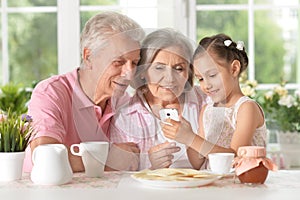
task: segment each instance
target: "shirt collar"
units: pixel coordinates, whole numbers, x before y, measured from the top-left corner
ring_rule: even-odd
[[[73,76],[75,77],[73,91],[73,97],[72,95],[73,101],[73,106],[77,107],[79,110],[84,108],[93,107],[94,105],[94,104],[86,95],[83,91],[79,82],[78,75],[78,69],[76,69],[75,71],[74,69]]]

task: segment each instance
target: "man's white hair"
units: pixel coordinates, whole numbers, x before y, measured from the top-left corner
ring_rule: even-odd
[[[139,24],[132,19],[125,15],[116,12],[110,11],[100,13],[96,15],[87,21],[83,30],[82,29],[80,44],[81,56],[83,53],[85,48],[89,49],[92,54],[103,47],[109,38],[112,38],[114,35],[122,33],[134,40],[140,42],[143,38],[145,34],[143,30]]]

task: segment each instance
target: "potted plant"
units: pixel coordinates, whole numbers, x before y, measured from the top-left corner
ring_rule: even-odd
[[[270,118],[276,121],[281,132],[294,132],[300,136],[300,89],[296,90],[291,94],[285,87],[285,83],[281,83],[280,85],[276,86],[273,90],[269,91],[264,94],[264,100],[262,104],[266,113],[268,114]]]
[[[22,175],[23,164],[25,153],[25,149],[28,145],[28,141],[33,131],[32,127],[30,125],[30,119],[27,115],[21,116],[16,113],[14,113],[9,110],[6,114],[2,112],[0,115],[0,181],[11,181],[21,179]]]
[[[269,90],[265,92],[256,90],[257,85],[257,81],[251,81],[247,80],[245,75],[242,74],[240,81],[241,87],[243,94],[255,99],[262,107],[266,116],[266,120],[275,122],[279,131],[287,133],[288,132],[292,132],[300,136],[300,88],[294,91],[290,91],[286,89],[285,85],[286,85],[285,81],[281,81],[281,83],[274,87],[273,90]]]
[[[299,156],[300,150],[300,90],[290,91],[287,90],[284,81],[272,90],[265,93],[263,97],[262,105],[269,119],[273,120],[276,124],[278,128],[277,135],[277,139],[280,146],[280,150],[283,155],[285,162],[286,168],[295,167],[300,167],[300,160]]]

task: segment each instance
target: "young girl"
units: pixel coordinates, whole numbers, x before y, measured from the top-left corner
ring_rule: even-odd
[[[172,120],[166,120],[173,125],[162,124],[162,129],[166,137],[173,139],[188,146],[188,153],[189,159],[194,168],[198,169],[205,167],[204,163],[208,154],[218,152],[231,152],[236,153],[239,147],[252,145],[259,146],[265,146],[266,128],[263,110],[255,101],[244,95],[241,91],[239,84],[239,76],[247,67],[249,61],[242,42],[235,42],[228,36],[223,34],[219,34],[214,36],[204,38],[200,41],[199,45],[194,54],[193,61],[195,69],[195,77],[199,80],[201,89],[209,96],[212,101],[202,108],[199,119],[199,129],[198,134],[194,134],[189,123],[182,117],[180,122]]]

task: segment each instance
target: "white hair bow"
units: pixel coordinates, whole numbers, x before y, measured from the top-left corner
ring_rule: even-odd
[[[231,45],[232,41],[230,40],[225,40],[224,43],[225,46],[229,47]]]
[[[244,42],[242,41],[237,41],[237,45],[236,48],[241,51],[244,49]]]

